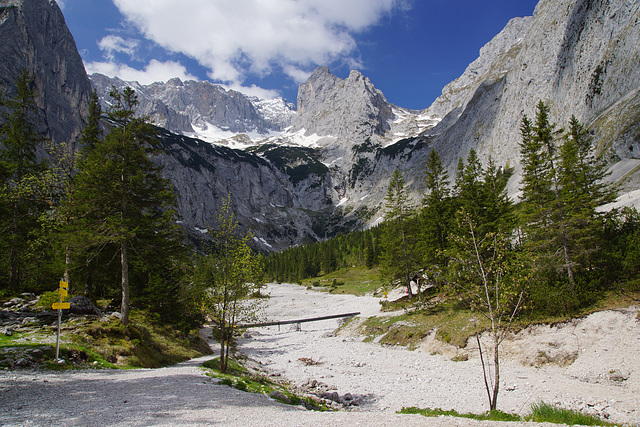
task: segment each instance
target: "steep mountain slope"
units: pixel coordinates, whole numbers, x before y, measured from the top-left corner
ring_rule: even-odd
[[[465,156],[474,147],[485,161],[490,155],[500,164],[518,165],[518,126],[524,113],[532,117],[537,101],[542,100],[550,105],[553,120],[565,127],[572,114],[589,127],[602,154],[614,161],[639,155],[640,109],[640,52],[637,48],[640,42],[640,5],[636,1],[614,0],[542,0],[536,8],[533,17],[512,20],[502,32],[481,50],[480,57],[470,65],[463,75],[444,89],[443,94],[429,109],[433,114],[445,114],[441,123],[426,134],[434,138],[434,147],[445,154],[451,169],[459,155]],[[517,174],[512,185],[514,190]]]
[[[10,97],[15,95],[15,77],[24,69],[28,70],[34,78],[33,90],[37,97],[38,106],[41,108],[39,121],[41,133],[57,143],[73,142],[83,124],[81,113],[87,107],[91,88],[73,38],[66,25],[61,11],[55,2],[35,0],[1,0],[0,5],[0,94]]]

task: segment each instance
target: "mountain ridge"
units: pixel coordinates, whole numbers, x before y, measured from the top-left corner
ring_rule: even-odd
[[[112,86],[132,85],[141,100],[141,113],[154,119],[166,152],[156,159],[179,193],[179,210],[184,226],[194,238],[202,237],[200,231],[212,226],[223,199],[232,194],[232,206],[244,230],[256,231],[256,246],[263,250],[276,250],[378,223],[384,218],[383,202],[391,173],[396,169],[403,172],[411,199],[418,205],[424,193],[425,158],[431,149],[437,150],[452,179],[458,162],[474,148],[485,165],[490,157],[499,165],[513,166],[516,171],[509,184],[509,194],[517,198],[519,183],[519,127],[523,114],[532,116],[539,99],[550,105],[552,119],[562,128],[573,113],[589,128],[597,149],[594,154],[605,157],[615,170],[613,175],[626,191],[640,187],[640,30],[640,5],[624,0],[540,0],[532,17],[514,18],[481,51],[460,77],[447,85],[436,101],[425,110],[415,111],[392,105],[367,77],[354,69],[345,80],[333,75],[327,67],[319,67],[299,89],[297,111],[283,100],[258,100],[207,82],[173,80],[146,85],[93,75],[92,82],[104,98]],[[11,0],[0,12],[0,46],[19,46],[18,57],[30,58],[24,65],[37,72],[43,115],[50,114],[44,122],[49,134],[65,134],[56,141],[71,141],[82,126],[90,83],[58,6],[46,0]],[[2,88],[9,88],[19,70],[6,67],[16,53],[5,49],[6,61],[0,71]],[[65,35],[62,46],[34,45],[47,40],[38,32]],[[227,149],[191,137],[209,132],[208,136]],[[37,29],[31,36],[15,26]],[[39,51],[46,47],[51,50],[46,56]],[[58,102],[67,110],[52,108]],[[56,84],[39,85],[46,80]]]

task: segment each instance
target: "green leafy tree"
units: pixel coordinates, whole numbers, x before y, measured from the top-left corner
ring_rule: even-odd
[[[146,118],[135,118],[135,110],[139,102],[132,88],[126,88],[121,92],[115,89],[110,92],[113,101],[108,117],[114,125],[104,139],[91,138],[94,147],[89,147],[79,163],[79,171],[76,177],[72,199],[74,226],[85,242],[91,242],[91,250],[94,254],[110,252],[119,259],[122,323],[126,325],[129,321],[130,301],[130,280],[131,250],[140,255],[154,247],[158,249],[177,238],[175,222],[175,195],[169,183],[160,176],[160,168],[152,162],[151,156],[157,152],[153,129]]]
[[[490,410],[496,410],[500,379],[500,366],[499,347],[509,331],[514,319],[522,308],[527,285],[530,281],[529,268],[525,257],[511,249],[509,236],[491,232],[481,236],[473,217],[463,209],[457,216],[459,222],[450,253],[451,257],[448,270],[447,290],[472,310],[476,338]],[[479,322],[482,317],[488,325],[489,343],[483,342],[480,336],[485,329]]]
[[[241,235],[238,229],[238,224],[231,210],[230,199],[226,199],[218,218],[218,226],[212,233],[214,240],[213,248],[210,254],[201,257],[196,266],[194,274],[194,281],[203,291],[205,309],[216,326],[219,332],[220,354],[220,371],[225,373],[228,367],[229,354],[235,326],[240,322],[249,322],[254,321],[259,313],[260,299],[252,298],[255,292],[260,290],[262,278],[261,262],[248,245],[252,238],[251,234]]]
[[[36,132],[37,110],[34,93],[32,89],[32,77],[25,69],[16,79],[16,95],[9,99],[1,98],[0,109],[2,126],[0,128],[0,227],[3,237],[0,247],[4,255],[2,259],[7,259],[8,281],[9,289],[20,290],[29,272],[28,261],[34,254],[29,252],[33,243],[38,239],[39,217],[48,207],[46,195],[47,189],[42,176],[46,170],[46,164],[37,158],[37,148],[42,146],[43,138]]]
[[[413,212],[413,208],[408,199],[404,179],[399,171],[395,170],[391,178],[385,199],[386,225],[382,241],[381,261],[382,273],[392,283],[398,280],[406,285],[408,297],[412,298],[411,280],[414,272],[420,267],[416,238],[417,231],[413,229],[414,222],[410,221]]]

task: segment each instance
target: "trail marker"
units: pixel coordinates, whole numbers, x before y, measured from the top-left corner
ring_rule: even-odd
[[[68,296],[68,289],[69,285],[68,282],[60,280],[58,292],[59,294],[59,301],[52,304],[52,309],[58,309],[58,322],[57,326],[56,347],[56,363],[59,363],[59,344],[61,321],[62,309],[70,309],[70,303],[66,302],[62,302],[63,298]]]

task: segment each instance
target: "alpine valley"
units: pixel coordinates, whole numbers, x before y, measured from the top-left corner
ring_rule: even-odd
[[[453,178],[458,161],[475,148],[483,164],[493,159],[497,165],[512,166],[515,172],[509,183],[510,196],[517,197],[519,182],[519,126],[524,114],[532,117],[539,99],[550,105],[552,120],[564,127],[573,114],[590,130],[598,156],[604,156],[611,165],[611,179],[620,185],[622,199],[632,203],[640,190],[640,5],[637,0],[540,0],[532,17],[515,18],[484,47],[462,75],[443,89],[442,94],[431,106],[419,112],[392,105],[367,77],[354,69],[345,80],[335,76],[325,67],[318,68],[299,88],[296,106],[281,99],[261,100],[206,82],[171,80],[146,86],[96,74],[88,76],[60,9],[53,0],[1,0],[0,9],[0,90],[12,96],[17,75],[25,68],[34,75],[38,106],[41,110],[41,131],[56,143],[73,142],[84,125],[86,108],[93,87],[107,106],[109,89],[132,86],[140,101],[140,114],[149,116],[155,124],[164,153],[155,158],[178,193],[179,213],[186,231],[197,240],[214,224],[217,214],[228,194],[240,226],[255,233],[255,247],[265,252],[326,238],[339,233],[373,225],[384,219],[383,202],[391,174],[396,169],[402,171],[415,204],[423,198],[426,156],[435,149]]]

